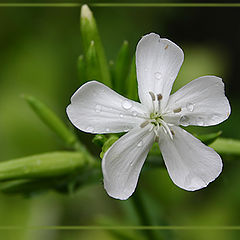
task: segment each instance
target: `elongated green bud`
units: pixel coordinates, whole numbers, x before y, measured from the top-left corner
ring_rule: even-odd
[[[28,96],[24,95],[23,97],[27,102],[31,108],[44,123],[59,137],[62,139],[65,144],[69,147],[74,147],[77,142],[77,138],[76,137],[68,128],[57,116],[55,113],[39,100],[31,96]]]
[[[113,81],[114,79],[114,89],[120,93],[126,93],[126,80],[130,67],[130,56],[129,45],[127,41],[124,41],[116,59],[115,63],[114,76]]]
[[[52,153],[47,153],[31,156],[6,161],[0,163],[0,181],[3,181],[15,179],[22,179],[43,178],[61,176],[63,176],[71,173],[78,172],[85,168],[90,166],[93,167],[97,163],[83,153],[73,152],[54,152]]]
[[[94,41],[96,49],[97,56],[99,64],[100,64],[99,71],[101,74],[101,79],[96,79],[94,80],[98,80],[107,85],[110,87],[112,87],[111,79],[107,61],[100,37],[97,27],[97,25],[93,15],[89,8],[86,4],[84,4],[81,9],[80,28],[81,34],[81,38],[83,45],[84,52],[85,56],[91,43],[91,41]]]
[[[97,56],[97,54],[95,44],[92,40],[86,54],[86,77],[87,81],[95,79],[93,80],[101,79],[100,66]]]
[[[127,79],[127,87],[128,85],[127,92],[127,97],[136,101],[138,100],[137,86],[137,82],[136,69],[135,56],[134,56],[132,61],[129,73]]]

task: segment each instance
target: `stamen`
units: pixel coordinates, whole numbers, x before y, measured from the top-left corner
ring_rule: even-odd
[[[143,121],[145,122],[141,123],[140,127],[143,128],[149,124],[149,121]]]
[[[162,100],[163,96],[161,94],[157,94],[157,99],[158,101]]]
[[[178,113],[181,112],[182,108],[181,110],[181,107],[178,108],[173,110],[174,113]]]
[[[167,49],[169,45],[167,44],[164,49],[166,50]]]
[[[156,99],[154,93],[150,91],[149,92],[149,93],[152,99],[152,101],[156,101],[154,100]]]
[[[174,137],[175,133],[172,129],[171,131],[171,132]]]
[[[162,99],[163,98],[161,94],[157,94],[158,106],[158,112],[161,112],[161,103],[160,102]]]
[[[171,139],[172,141],[173,139],[173,135],[168,125],[163,121],[161,121],[161,123],[163,127],[167,132],[169,136]]]

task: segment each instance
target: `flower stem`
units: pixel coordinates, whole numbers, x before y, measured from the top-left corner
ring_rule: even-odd
[[[134,206],[138,215],[139,220],[141,225],[146,226],[151,226],[152,224],[151,218],[150,218],[145,205],[140,191],[138,189],[134,194],[132,198]],[[147,230],[142,230],[146,237],[146,239],[153,240],[157,240],[161,239],[159,238],[154,230],[149,229]]]

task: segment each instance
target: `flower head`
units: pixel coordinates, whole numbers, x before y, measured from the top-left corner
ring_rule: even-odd
[[[155,32],[144,36],[139,42],[136,51],[136,65],[138,85],[138,91],[140,103],[127,99],[99,82],[93,81],[88,82],[79,88],[71,98],[71,103],[67,108],[68,117],[77,128],[85,132],[98,134],[107,133],[127,132],[108,149],[102,161],[102,168],[104,179],[104,187],[109,195],[118,199],[128,199],[135,190],[140,172],[148,153],[154,142],[158,142],[168,172],[173,182],[181,188],[190,191],[201,189],[217,178],[222,169],[222,161],[219,155],[211,148],[205,145],[199,140],[180,127],[189,125],[204,126],[216,125],[227,119],[230,113],[230,105],[224,93],[224,85],[221,79],[215,76],[203,76],[192,81],[170,96],[172,86],[184,59],[183,51],[175,44],[167,39],[161,38]]]

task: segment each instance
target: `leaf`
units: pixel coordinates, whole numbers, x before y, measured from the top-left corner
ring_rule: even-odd
[[[96,80],[100,81],[106,85],[110,87],[112,87],[111,79],[107,61],[98,30],[96,22],[92,13],[88,6],[84,4],[81,9],[80,25],[81,37],[83,45],[84,52],[85,56],[87,52],[90,45],[91,41],[94,41],[96,48],[97,58],[100,65],[99,69],[101,76],[101,78]]]
[[[223,154],[235,155],[240,156],[240,140],[230,139],[222,138],[218,138],[216,141],[211,144],[210,143],[210,148],[211,147],[217,151],[218,153]]]
[[[117,58],[115,62],[114,73],[113,79],[114,83],[114,89],[118,92],[122,94],[123,94],[128,86],[126,88],[126,80],[130,67],[130,58],[129,43],[126,41],[124,41],[120,50],[118,54]]]
[[[85,83],[87,79],[86,78],[86,66],[84,58],[83,54],[82,56],[81,54],[78,58],[77,64],[78,74],[79,79],[81,83],[81,84]]]
[[[47,126],[65,143],[67,147],[77,148],[81,150],[85,150],[85,147],[81,145],[76,137],[54,112],[43,103],[39,100],[31,96],[24,95],[23,97],[29,105],[31,108],[37,115],[45,124]]]
[[[92,141],[92,142],[102,148],[104,144],[107,140],[107,137],[105,135],[101,134],[96,134],[98,135],[95,135]]]
[[[137,87],[138,89],[137,82],[136,69],[135,56],[134,56],[132,61],[128,77],[127,78],[127,97],[133,100],[137,101],[138,100],[138,96]]]
[[[85,169],[88,167],[96,167],[98,164],[91,158],[90,158],[83,153],[77,152],[68,152],[57,152],[47,153],[25,157],[6,161],[4,162],[0,162],[0,181],[3,181],[17,179],[47,178],[50,177],[63,176],[69,174],[75,173]]]
[[[209,145],[215,141],[215,140],[221,136],[222,132],[223,131],[218,131],[218,132],[202,135],[198,135],[194,134],[197,138],[203,142],[204,144]]]

